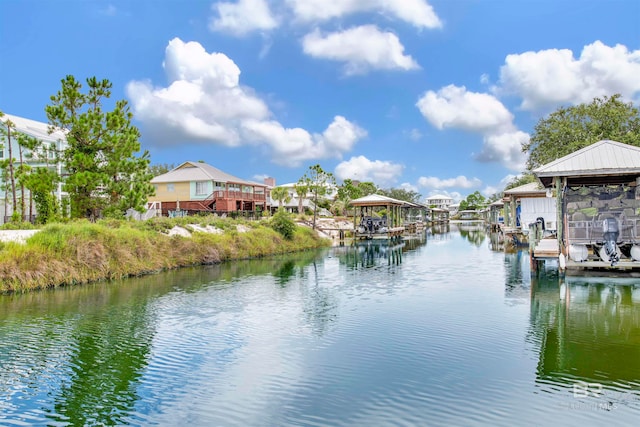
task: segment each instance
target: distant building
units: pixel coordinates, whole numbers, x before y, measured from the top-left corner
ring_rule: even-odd
[[[244,211],[249,212],[263,211],[270,209],[269,185],[241,179],[220,170],[206,163],[187,161],[166,173],[155,177],[150,181],[155,188],[156,194],[148,199],[150,204],[161,204],[162,215],[169,215],[177,211],[195,211],[217,213],[223,213]]]
[[[35,152],[22,147],[22,159],[24,163],[32,168],[39,167],[48,167],[57,170],[59,175],[65,174],[61,163],[55,163],[56,159],[55,152],[64,150],[67,146],[65,132],[57,131],[49,134],[49,124],[8,114],[4,114],[0,119],[1,125],[5,130],[12,133],[16,131],[38,139],[44,143],[43,148]],[[16,165],[20,163],[20,148],[16,138],[11,135],[10,147],[6,136],[2,135],[0,139],[0,160],[5,160],[9,158],[10,149]],[[4,191],[5,185],[0,174],[0,223],[5,223],[16,209],[12,204],[9,194]],[[23,220],[32,220],[37,213],[31,199],[29,191],[25,189],[25,212],[23,212]],[[56,192],[58,201],[67,196],[62,190],[62,184],[60,183]],[[10,130],[7,126],[9,121],[13,125]]]
[[[298,212],[300,206],[299,201],[300,203],[299,197],[295,188],[298,183],[288,183],[277,186],[287,188],[290,200],[287,202],[283,202],[282,207],[287,211],[291,213],[304,213],[302,212]],[[302,205],[303,211],[315,209],[312,201],[313,197],[313,193],[309,191],[302,201]],[[327,188],[327,193],[322,197],[323,199],[334,200],[337,195],[337,186],[331,185]],[[271,209],[274,211],[279,208],[279,202],[272,198],[270,199],[271,205]],[[321,209],[319,214],[325,216],[329,216],[330,212],[325,209]]]
[[[426,198],[425,204],[430,207],[434,207],[440,209],[449,209],[449,206],[453,204],[453,200],[451,197],[442,195],[435,195]]]

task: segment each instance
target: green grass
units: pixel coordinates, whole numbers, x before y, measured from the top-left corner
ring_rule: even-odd
[[[286,239],[270,227],[267,220],[252,222],[239,220],[202,217],[198,218],[158,218],[143,222],[107,220],[94,223],[86,221],[75,221],[63,224],[50,224],[28,239],[26,244],[10,243],[0,244],[0,292],[11,292],[71,285],[139,275],[186,266],[216,263],[240,259],[256,258],[326,246],[330,243],[318,237],[312,230],[302,227],[296,227],[292,240]],[[204,227],[208,225],[224,230],[223,234],[194,232],[191,237],[169,236],[165,232],[176,226],[187,227],[192,222]],[[238,232],[238,225],[244,226],[248,231]]]

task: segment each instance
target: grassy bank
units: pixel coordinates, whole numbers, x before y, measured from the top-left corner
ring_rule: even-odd
[[[0,292],[24,291],[139,275],[186,266],[218,263],[231,260],[255,258],[326,246],[330,242],[320,238],[310,228],[296,227],[291,238],[287,239],[270,227],[267,221],[243,222],[229,219],[207,218],[160,218],[143,222],[105,221],[94,223],[82,221],[65,224],[48,225],[27,240],[26,244],[12,243],[0,243]],[[170,236],[165,234],[175,226],[188,228],[188,224],[196,224],[202,227],[214,227],[220,233],[193,232],[190,238],[177,235]]]

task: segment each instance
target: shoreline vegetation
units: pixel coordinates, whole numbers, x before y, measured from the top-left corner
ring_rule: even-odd
[[[27,239],[25,243],[11,242],[0,242],[0,293],[23,292],[145,275],[182,267],[213,264],[229,261],[258,258],[331,246],[331,240],[320,236],[317,232],[308,227],[297,225],[290,219],[286,218],[284,229],[281,221],[275,221],[277,214],[269,219],[250,221],[213,217],[155,218],[146,221],[100,220],[94,223],[84,220],[47,225]]]

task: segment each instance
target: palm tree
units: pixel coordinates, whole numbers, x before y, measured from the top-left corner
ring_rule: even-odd
[[[297,183],[299,184],[294,185],[294,188],[298,197],[298,213],[301,214],[303,213],[303,203],[306,196],[310,188],[306,185],[301,183]]]
[[[287,188],[285,187],[276,187],[271,190],[271,196],[274,200],[278,201],[279,207],[279,209],[282,209],[283,205],[283,203],[288,203],[291,199],[291,197]]]

